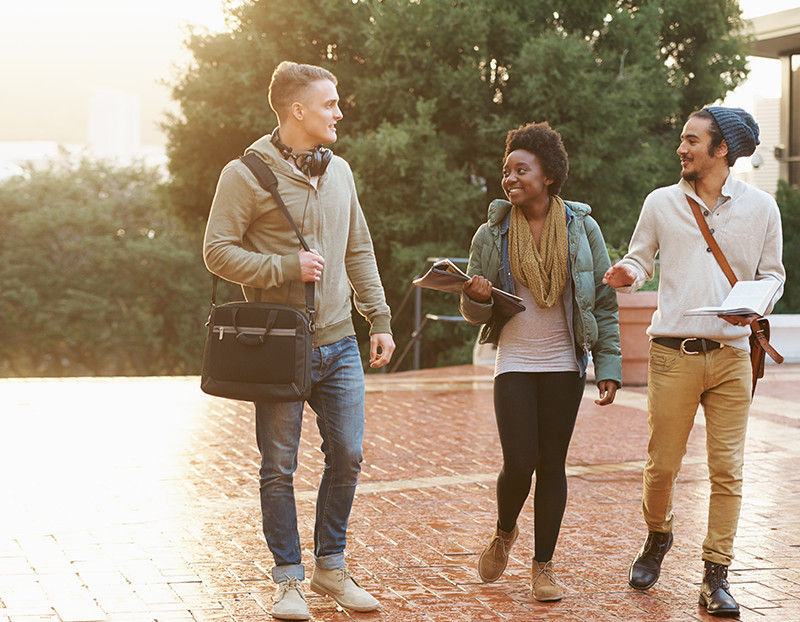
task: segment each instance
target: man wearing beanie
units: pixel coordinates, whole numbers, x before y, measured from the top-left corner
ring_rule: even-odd
[[[698,406],[702,403],[705,416],[710,493],[707,532],[702,548],[704,570],[699,602],[711,615],[736,616],[740,610],[730,591],[726,572],[734,557],[733,545],[741,506],[744,445],[751,395],[751,374],[748,320],[741,316],[685,316],[687,309],[720,304],[732,288],[706,242],[693,214],[690,199],[696,200],[716,241],[739,280],[775,279],[781,284],[772,304],[781,295],[786,273],[782,264],[782,238],[780,213],[773,197],[733,177],[729,170],[737,158],[753,154],[759,142],[759,128],[752,116],[741,109],[714,106],[693,113],[686,122],[677,151],[683,168],[679,183],[655,190],[646,198],[626,256],[608,270],[603,281],[621,292],[634,292],[653,276],[657,253],[660,261],[658,306],[647,332],[651,339],[648,379],[649,456],[644,471],[643,512],[649,535],[629,568],[629,585],[642,591],[653,587],[659,578],[662,562],[673,543],[673,492]]]

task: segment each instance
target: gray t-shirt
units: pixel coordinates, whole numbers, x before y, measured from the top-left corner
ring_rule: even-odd
[[[540,308],[535,302],[532,292],[515,279],[515,293],[523,299],[526,310],[516,314],[509,319],[502,329],[499,340],[494,375],[510,372],[547,372],[580,371],[575,356],[575,349],[567,321],[567,316],[563,301],[565,297],[561,296],[551,308]],[[571,300],[571,281],[567,278],[567,299]]]

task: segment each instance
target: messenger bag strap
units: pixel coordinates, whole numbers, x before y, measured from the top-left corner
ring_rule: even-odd
[[[736,276],[715,239],[711,233],[707,223],[702,213],[700,206],[696,200],[687,195],[687,199],[689,202],[694,216],[706,242],[711,250],[715,258],[732,286],[737,282]],[[783,362],[784,358],[770,345],[763,328],[759,323],[760,318],[756,317],[750,324],[751,332],[754,337],[769,356],[778,363]]]
[[[752,336],[759,343],[762,348],[778,365],[784,361],[784,357],[773,348],[769,342],[764,326],[762,326],[761,320],[763,320],[766,324],[767,320],[763,318],[755,318],[750,325]]]
[[[719,246],[711,233],[707,223],[701,211],[700,206],[696,200],[687,195],[687,199],[689,202],[694,216],[706,242],[711,250],[715,258],[732,286],[738,281],[733,271]]]
[[[278,185],[277,179],[270,167],[257,155],[253,152],[249,152],[239,158],[251,171],[265,190],[271,193],[282,212],[289,222],[297,236],[304,250],[309,251],[309,246],[302,235],[278,191],[277,185]]]
[[[267,164],[257,154],[250,152],[239,158],[251,171],[262,187],[271,194],[293,229],[305,251],[309,252],[310,248],[288,210],[278,190],[278,184],[276,176]],[[315,329],[315,281],[309,281],[305,283],[306,305],[306,311],[309,317],[309,327],[312,333]]]

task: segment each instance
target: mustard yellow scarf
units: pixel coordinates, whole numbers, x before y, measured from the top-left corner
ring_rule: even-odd
[[[536,247],[529,225],[522,210],[516,206],[512,207],[509,235],[509,248],[512,273],[517,280],[531,290],[535,301],[540,308],[551,308],[562,294],[566,283],[568,248],[566,220],[566,208],[560,197],[552,195],[549,211],[544,224],[539,248]]]

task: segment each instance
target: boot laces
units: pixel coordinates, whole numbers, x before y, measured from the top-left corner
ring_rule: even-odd
[[[710,564],[707,573],[706,580],[709,586],[710,592],[712,593],[721,587],[725,591],[729,590],[729,585],[727,579],[727,567],[720,564]]]
[[[667,542],[658,543],[657,541],[658,533],[649,530],[645,543],[643,547],[643,554],[648,555],[657,555]]]
[[[548,561],[544,566],[541,566],[538,573],[534,579],[534,583],[538,580],[539,576],[543,575],[549,580],[552,585],[557,585],[557,582],[553,566],[552,561]]]
[[[338,579],[343,585],[349,578],[356,586],[360,587],[360,585],[350,573],[348,569],[344,567],[336,569],[338,575]]]
[[[502,557],[507,557],[509,553],[510,549],[510,545],[512,532],[508,532],[508,538],[503,537],[498,529],[491,543],[490,542],[490,547],[496,547],[500,550]]]
[[[280,581],[278,592],[276,596],[276,601],[280,601],[289,590],[296,590],[305,602],[307,600],[302,588],[302,582],[296,578],[290,578],[281,582]]]
[[[507,547],[507,540],[498,533],[495,537],[492,545],[497,545],[501,552],[502,556],[507,556],[508,552]]]

